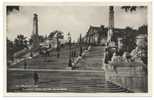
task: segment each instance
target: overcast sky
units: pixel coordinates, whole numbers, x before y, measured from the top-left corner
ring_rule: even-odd
[[[18,35],[16,34],[23,34],[27,37],[29,37],[32,33],[33,17],[33,13],[37,13],[38,14],[39,28],[39,34],[42,35],[48,34],[53,31],[55,30],[59,30],[64,32],[65,34],[65,38],[67,38],[66,33],[70,32],[74,41],[75,40],[79,37],[80,34],[85,35],[90,25],[98,26],[103,25],[108,26],[108,13],[109,11],[107,6],[52,6],[48,7],[42,6],[21,6],[19,11],[15,10],[14,10],[7,15],[7,37],[12,40]],[[147,9],[145,8],[140,8],[133,12],[126,12],[122,9],[119,8],[121,7],[114,7],[115,13],[115,27],[118,28],[124,28],[127,26],[129,26],[133,28],[137,28],[142,25],[147,23]]]

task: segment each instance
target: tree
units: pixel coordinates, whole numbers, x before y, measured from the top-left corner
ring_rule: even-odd
[[[126,27],[125,31],[126,29],[126,33],[125,40],[126,38],[125,45],[128,47],[126,47],[129,52],[136,47],[136,42],[135,44],[136,38],[136,36],[139,34],[143,34],[147,33],[147,26],[145,25],[142,26],[138,28],[140,29],[136,30],[131,29],[133,28],[127,27]],[[146,8],[146,6],[123,6],[120,8],[125,10],[125,12],[131,11],[130,12],[136,11],[138,9]]]
[[[142,26],[138,28],[139,35],[140,34],[148,34],[148,30],[147,25],[142,25]]]
[[[14,46],[13,41],[12,41],[7,38],[7,57],[8,61],[10,59],[12,59],[14,51]]]
[[[33,40],[31,35],[31,38],[29,40],[29,44],[32,45],[33,44]]]
[[[14,47],[15,51],[18,51],[24,49],[26,46],[27,48],[27,41],[25,36],[23,35],[17,35],[17,36],[14,41],[14,43],[15,49]]]
[[[56,35],[57,43],[57,56],[59,59],[60,53],[59,55],[60,51],[60,43],[59,39],[63,39],[64,35],[64,33],[60,31],[56,30],[57,31],[54,31]]]
[[[125,33],[126,31],[125,36],[125,38],[124,36],[125,40],[124,43],[125,47],[128,52],[132,52],[130,51],[133,50],[135,48],[136,44],[135,43],[136,37],[137,33],[136,35],[136,30],[132,29],[132,28],[127,26],[125,29]]]
[[[121,8],[125,10],[127,13],[128,11],[132,12],[137,10],[137,8],[145,8],[145,6],[122,6]]]
[[[8,14],[14,10],[15,10],[19,11],[20,9],[20,7],[18,6],[7,6],[6,10],[7,14]]]
[[[49,38],[58,37],[56,38],[63,39],[64,37],[64,33],[62,31],[56,30],[52,32],[51,32],[48,37]]]
[[[44,42],[45,41],[45,37],[43,35],[39,35],[39,38],[40,42]]]
[[[63,39],[64,37],[64,33],[62,31],[56,30],[52,32],[51,32],[48,37],[49,38],[53,39],[55,36],[57,43],[57,50],[56,48],[57,52],[57,58],[59,58],[60,54],[59,55],[60,51],[60,43],[59,39]]]
[[[47,37],[52,39],[55,35],[56,33],[54,31],[52,32],[48,35],[49,36]]]

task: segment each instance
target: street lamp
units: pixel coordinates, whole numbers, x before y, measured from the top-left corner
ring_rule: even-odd
[[[80,33],[80,42],[79,40],[80,48],[80,57],[82,54],[82,37]]]
[[[60,43],[59,39],[59,35],[58,32],[56,37],[57,41],[57,58],[61,57],[60,56]]]
[[[71,67],[72,67],[72,66],[71,53],[71,35],[72,34],[68,33],[69,46],[69,59],[68,66]]]

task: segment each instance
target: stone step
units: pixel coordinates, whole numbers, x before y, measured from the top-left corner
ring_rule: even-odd
[[[39,82],[38,84],[39,88],[66,88],[68,89],[64,92],[78,92],[82,93],[95,92],[108,92],[112,93],[121,92],[128,92],[127,90],[121,87],[110,82],[106,82],[105,80],[104,73],[100,72],[39,72]],[[18,85],[19,83],[22,84],[33,84],[33,77],[32,79],[33,73],[31,72],[20,72],[16,73],[10,72],[10,75],[13,77],[17,77],[15,78],[19,80],[17,81],[10,79],[8,79],[13,81],[11,81],[12,83],[10,84]],[[59,92],[57,91],[53,90],[49,91],[45,91],[48,92]],[[28,93],[28,90],[24,90],[22,91],[27,91]],[[59,91],[60,92],[62,92],[63,91]],[[15,88],[14,90],[16,90]]]

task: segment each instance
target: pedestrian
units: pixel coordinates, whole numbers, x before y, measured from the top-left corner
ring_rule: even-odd
[[[34,84],[34,85],[38,84],[39,78],[38,74],[36,73],[38,72],[34,72],[33,76]]]
[[[60,47],[57,47],[57,58],[61,57],[60,56]]]
[[[74,51],[74,57],[76,57],[76,51]]]
[[[33,57],[33,53],[31,51],[30,56],[31,57]]]
[[[28,68],[27,67],[27,61],[25,59],[24,64],[24,69]]]

